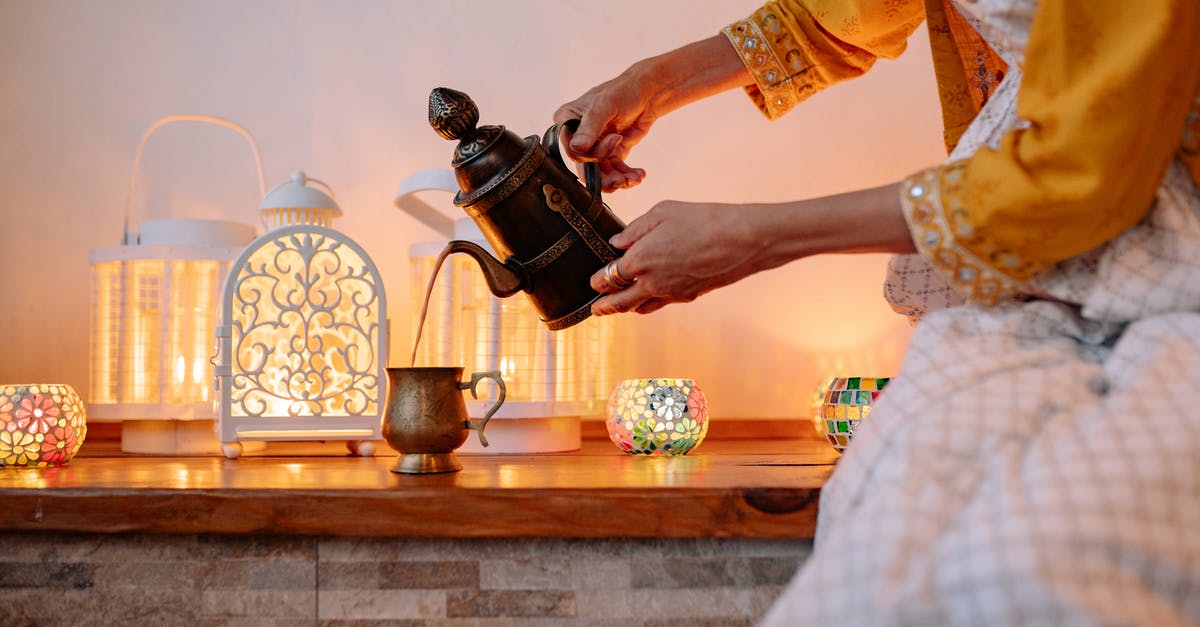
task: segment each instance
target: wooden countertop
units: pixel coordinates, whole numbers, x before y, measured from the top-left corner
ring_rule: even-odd
[[[232,460],[216,457],[152,457],[121,454],[115,442],[86,443],[80,455],[61,469],[0,468],[0,529],[30,531],[124,532],[459,537],[812,537],[820,488],[832,470],[837,455],[828,444],[814,438],[708,441],[685,457],[652,457],[623,455],[606,440],[586,440],[579,452],[548,455],[459,455],[465,470],[456,473],[416,476],[392,474],[388,469],[396,457],[384,444],[374,458],[345,457],[341,445],[272,444],[265,453]]]

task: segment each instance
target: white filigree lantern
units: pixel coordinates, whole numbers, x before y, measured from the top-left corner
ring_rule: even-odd
[[[259,208],[270,230],[250,244],[234,263],[225,284],[222,305],[222,324],[218,329],[219,437],[226,457],[240,456],[243,441],[346,440],[352,453],[371,456],[381,436],[380,425],[387,389],[387,325],[384,286],[376,266],[357,243],[330,227],[333,218],[342,214],[327,185],[300,172],[267,193]],[[311,182],[324,186],[328,194],[307,185]]]

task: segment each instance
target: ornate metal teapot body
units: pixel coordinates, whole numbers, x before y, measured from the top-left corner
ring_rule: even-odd
[[[478,126],[478,108],[465,93],[438,87],[429,96],[429,124],[445,139],[459,140],[452,163],[460,189],[453,200],[474,220],[501,261],[473,242],[454,240],[447,247],[452,252],[469,254],[481,265],[491,293],[503,298],[525,290],[549,330],[560,330],[581,322],[590,315],[590,304],[600,295],[590,288],[589,276],[620,255],[607,241],[625,226],[601,200],[599,176],[596,164],[585,164],[585,187],[563,160],[558,148],[559,125],[550,127],[540,141],[535,135],[523,139],[503,126]]]

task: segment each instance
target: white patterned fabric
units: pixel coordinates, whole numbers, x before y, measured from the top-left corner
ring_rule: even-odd
[[[993,307],[960,305],[919,256],[893,259],[885,292],[900,312],[922,317],[901,369],[855,436],[822,494],[815,551],[764,621],[768,625],[1200,625],[1200,390],[1194,378],[1200,376],[1200,193],[1178,162],[1167,173],[1148,218],[1104,246],[1063,263],[1033,279],[1030,298]],[[979,0],[963,5],[984,37],[1017,69],[1025,33],[1036,3],[1028,0]],[[1010,72],[955,151],[959,157],[990,143],[1016,123],[1015,102],[1019,72]]]
[[[935,311],[964,304],[966,300],[946,282],[941,273],[934,269],[925,258],[917,254],[893,255],[889,260],[887,268],[887,278],[884,285],[884,295],[894,311],[908,317],[915,323],[929,311]]]

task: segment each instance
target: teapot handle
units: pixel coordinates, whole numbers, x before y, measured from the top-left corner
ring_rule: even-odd
[[[543,145],[549,154],[565,168],[570,170],[559,149],[559,135],[564,128],[572,134],[578,127],[581,120],[573,119],[560,124],[556,124],[548,129],[543,138]],[[600,198],[602,185],[598,162],[584,162],[584,183],[592,196],[593,200]]]

